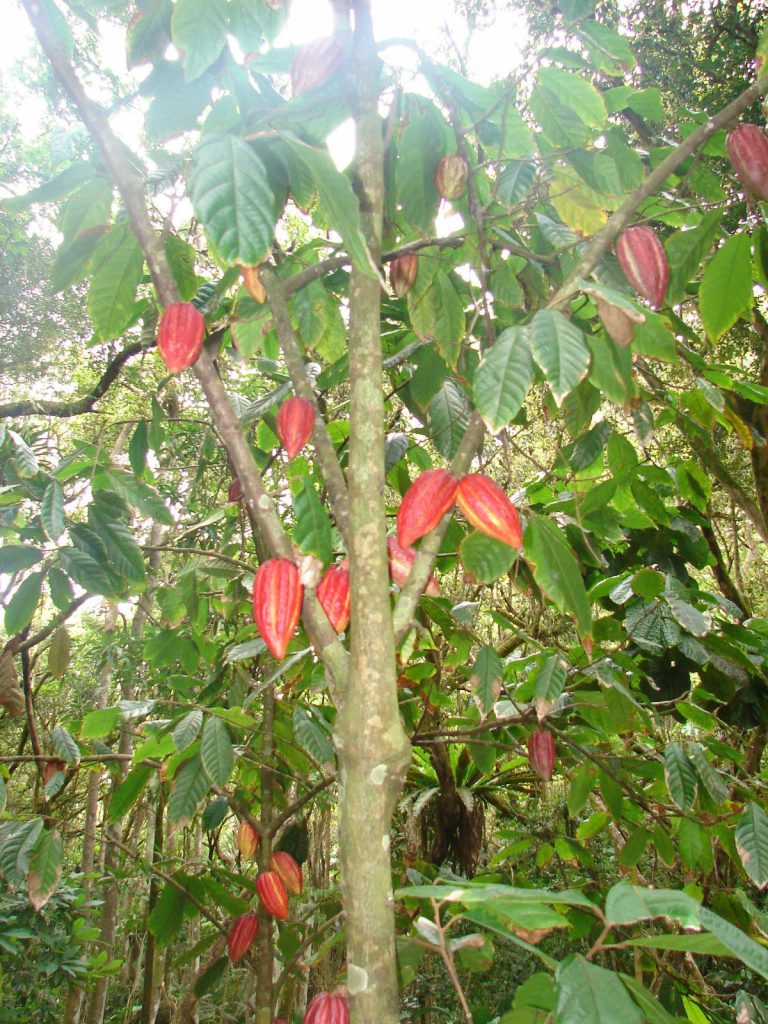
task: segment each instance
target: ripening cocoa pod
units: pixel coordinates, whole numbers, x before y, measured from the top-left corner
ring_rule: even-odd
[[[295,896],[301,896],[303,884],[303,876],[301,867],[291,854],[286,851],[275,851],[269,861],[270,870],[276,873],[281,880],[288,894]]]
[[[235,920],[228,936],[228,947],[230,961],[234,964],[240,963],[251,947],[258,931],[258,919],[256,913],[245,913]]]
[[[242,501],[243,497],[242,485],[238,477],[230,482],[228,489],[227,498],[228,503],[238,503]]]
[[[653,230],[645,225],[637,225],[624,230],[616,245],[616,256],[626,278],[639,294],[648,300],[653,306],[658,307],[662,304],[668,284],[669,270],[666,254],[663,245]]]
[[[308,1005],[301,1024],[349,1024],[349,1011],[346,997],[338,993],[322,992],[315,996]]]
[[[257,303],[262,304],[266,301],[267,296],[264,286],[260,280],[260,274],[261,268],[259,265],[251,266],[243,266],[240,268],[243,279],[244,285],[249,294]]]
[[[457,503],[469,522],[478,530],[514,548],[520,548],[522,544],[522,530],[518,511],[502,489],[492,480],[484,474],[477,473],[464,476],[459,483],[457,491]]]
[[[456,154],[443,156],[437,165],[434,176],[434,184],[437,191],[442,197],[448,200],[453,200],[461,196],[466,188],[469,177],[469,167],[466,161],[460,156]]]
[[[351,599],[349,573],[347,569],[341,566],[331,566],[324,574],[316,590],[317,597],[325,613],[334,629],[337,633],[343,632],[349,623],[351,606]]]
[[[314,408],[311,402],[297,396],[292,396],[282,403],[277,415],[277,433],[281,443],[285,449],[290,460],[297,456],[311,437],[314,424]]]
[[[286,920],[288,916],[288,896],[284,885],[279,875],[274,870],[261,873],[257,878],[256,883],[257,894],[264,908],[269,914],[279,920]]]
[[[388,537],[387,541],[390,575],[395,584],[402,587],[409,577],[412,565],[415,560],[417,553],[413,548],[401,546],[394,537]],[[429,596],[439,596],[441,592],[439,583],[435,577],[431,574],[424,592]]]
[[[768,139],[762,130],[754,124],[740,124],[727,136],[726,145],[729,158],[735,172],[746,189],[762,200],[768,200]]]
[[[415,282],[418,270],[418,256],[414,253],[407,253],[390,261],[389,273],[391,286],[397,297],[402,298],[410,291]]]
[[[192,365],[197,359],[202,348],[205,328],[204,318],[196,306],[189,302],[178,302],[165,307],[161,317],[157,337],[157,344],[160,354],[170,372],[178,372]]]
[[[528,738],[528,759],[530,767],[539,777],[546,781],[551,779],[554,769],[556,757],[554,737],[545,730],[537,730]]]
[[[255,828],[245,819],[240,825],[237,836],[237,843],[238,849],[243,859],[250,860],[254,858],[259,844],[259,835]]]
[[[293,59],[290,71],[293,97],[297,97],[323,85],[339,67],[344,57],[344,48],[336,37],[328,37],[311,42],[301,47]]]
[[[397,528],[398,542],[404,547],[409,547],[417,540],[431,531],[454,504],[459,483],[458,479],[446,469],[433,469],[421,473],[413,482],[402,500],[397,517]]]
[[[287,647],[299,620],[303,596],[303,588],[296,565],[287,559],[271,559],[259,566],[254,578],[253,591],[253,606],[254,618],[260,634],[273,655],[279,660],[285,657]]]

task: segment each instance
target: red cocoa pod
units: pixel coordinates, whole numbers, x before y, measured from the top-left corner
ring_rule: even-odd
[[[291,854],[286,851],[276,851],[269,860],[269,869],[278,875],[289,895],[300,896],[303,888],[303,876],[301,867]]]
[[[350,621],[351,599],[349,573],[347,569],[341,566],[331,566],[324,574],[316,590],[317,597],[324,611],[335,631],[339,633],[345,630]]]
[[[279,440],[285,449],[289,459],[293,459],[302,450],[312,434],[314,423],[314,408],[311,402],[297,396],[293,396],[282,403],[277,415],[277,432]]]
[[[303,596],[303,588],[296,565],[288,559],[271,559],[259,566],[254,579],[253,590],[253,606],[254,618],[260,634],[273,655],[279,660],[285,657],[287,647],[299,620]]]
[[[243,497],[242,485],[238,477],[230,482],[228,489],[227,498],[228,503],[237,503],[242,501]]]
[[[269,914],[279,920],[286,920],[288,916],[288,895],[285,887],[279,875],[274,870],[261,873],[257,878],[256,883],[257,894],[264,908]]]
[[[460,155],[452,154],[443,157],[437,165],[434,176],[434,184],[437,191],[442,197],[448,200],[453,200],[461,196],[466,188],[469,177],[469,165]]]
[[[555,750],[555,743],[552,734],[544,730],[538,730],[531,734],[528,740],[528,759],[530,767],[539,777],[546,781],[551,779],[554,769],[556,757]]]
[[[414,253],[406,253],[390,262],[389,273],[391,286],[397,297],[402,298],[410,291],[415,282],[418,269],[418,256]]]
[[[246,913],[236,918],[228,936],[228,947],[230,961],[234,964],[240,963],[251,947],[258,931],[258,919],[256,913]]]
[[[301,47],[293,59],[290,71],[293,97],[299,96],[323,85],[339,67],[344,57],[344,48],[337,38],[329,37],[314,41]]]
[[[421,473],[411,485],[401,503],[397,517],[397,528],[398,542],[404,547],[409,547],[417,540],[432,530],[439,523],[443,516],[455,503],[459,483],[457,478],[446,469],[433,469]]]
[[[413,548],[401,546],[394,537],[387,537],[390,576],[394,583],[402,588],[410,575],[411,568],[416,557],[417,553]],[[439,583],[435,577],[431,574],[424,592],[429,596],[439,596],[441,592]]]
[[[484,474],[477,473],[464,476],[459,483],[457,493],[457,503],[469,522],[478,530],[514,548],[520,548],[522,544],[522,530],[518,511],[502,489],[492,480]]]
[[[349,1011],[346,997],[338,993],[322,992],[315,996],[308,1005],[301,1024],[349,1024]]]
[[[616,256],[626,278],[639,294],[644,297],[656,308],[662,304],[668,283],[669,269],[666,255],[663,245],[653,230],[646,225],[637,225],[624,230],[616,245]]]
[[[754,124],[740,124],[727,136],[726,145],[729,158],[735,172],[746,189],[762,200],[768,200],[768,139],[762,130]]]
[[[261,267],[257,265],[253,266],[242,266],[240,268],[245,288],[249,294],[257,303],[262,304],[266,301],[266,290],[260,280],[260,275]]]
[[[205,328],[204,318],[196,306],[188,302],[178,302],[167,306],[162,313],[157,336],[157,344],[160,354],[170,372],[178,372],[190,366],[197,360],[202,347]]]
[[[259,834],[248,821],[242,821],[239,827],[237,838],[237,843],[238,849],[243,859],[250,860],[254,858],[259,844]]]

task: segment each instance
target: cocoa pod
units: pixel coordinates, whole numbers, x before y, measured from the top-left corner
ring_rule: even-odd
[[[418,256],[414,253],[407,253],[390,261],[389,270],[390,283],[396,296],[402,299],[410,291],[415,282],[418,270]]]
[[[301,867],[291,854],[286,851],[275,851],[269,861],[270,870],[278,875],[289,895],[300,896],[303,888],[303,876]]]
[[[412,565],[415,560],[417,553],[413,548],[401,546],[394,537],[388,537],[387,541],[390,576],[395,584],[402,587],[409,577]],[[431,574],[424,592],[429,596],[439,596],[441,592],[440,585],[435,577]]]
[[[522,530],[518,511],[502,489],[492,480],[484,474],[477,473],[464,476],[459,483],[457,493],[457,503],[471,525],[482,532],[514,548],[520,548],[522,544]]]
[[[454,505],[459,482],[451,472],[445,469],[433,469],[421,473],[413,482],[402,500],[397,517],[397,530],[398,542],[404,547],[409,547],[417,540],[432,530],[440,521],[445,513]]]
[[[246,819],[240,824],[237,836],[237,843],[238,849],[243,859],[250,860],[254,858],[259,844],[260,838],[258,832]]]
[[[527,746],[529,764],[533,771],[541,778],[547,782],[551,779],[554,769],[556,757],[555,744],[552,734],[545,730],[538,730],[530,735]]]
[[[301,47],[293,58],[290,70],[293,97],[297,97],[323,85],[339,67],[344,57],[344,48],[336,37],[328,37],[311,42]]]
[[[18,717],[24,711],[25,705],[24,695],[19,684],[19,679],[13,655],[10,651],[6,651],[0,657],[0,707],[5,709],[9,717]]]
[[[463,158],[455,153],[443,157],[437,165],[434,176],[434,184],[437,191],[444,199],[453,200],[461,196],[466,188],[469,177],[469,166]]]
[[[765,134],[756,124],[740,124],[727,135],[726,146],[730,162],[740,180],[747,190],[762,200],[768,200],[768,139]]]
[[[251,947],[258,931],[258,919],[256,913],[246,913],[236,918],[227,938],[230,963],[237,964],[242,960]]]
[[[347,569],[340,566],[331,566],[324,574],[316,590],[317,597],[325,613],[334,629],[337,633],[343,632],[349,623],[351,606],[351,599],[349,573]]]
[[[297,456],[311,437],[314,424],[314,406],[307,400],[296,396],[292,396],[281,404],[277,417],[277,435],[290,460]]]
[[[196,306],[189,302],[178,302],[167,306],[162,313],[157,335],[157,344],[160,354],[170,372],[178,372],[192,365],[197,359],[202,348],[205,329],[205,319]]]
[[[349,1024],[349,1011],[346,997],[339,993],[322,992],[315,996],[308,1005],[301,1024]]]
[[[251,266],[244,265],[240,268],[245,288],[249,294],[257,303],[262,304],[266,301],[267,296],[264,286],[260,280],[260,274],[261,268],[259,265]]]
[[[237,503],[242,502],[243,496],[242,486],[239,478],[235,478],[230,483],[228,488],[227,499],[228,503]]]
[[[267,871],[258,875],[256,882],[257,893],[262,905],[267,912],[278,920],[286,920],[288,916],[288,896],[284,885],[279,875],[274,871]]]
[[[271,652],[278,660],[284,658],[288,644],[299,621],[304,590],[296,565],[287,559],[271,559],[259,566],[254,578],[253,591],[253,608],[254,618],[260,634]]]
[[[616,256],[626,278],[639,294],[648,300],[653,306],[658,307],[662,304],[668,283],[669,269],[666,255],[663,245],[653,230],[645,225],[637,225],[624,230],[616,245]]]

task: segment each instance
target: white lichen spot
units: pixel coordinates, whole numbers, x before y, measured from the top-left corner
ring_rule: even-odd
[[[390,837],[387,833],[382,838],[382,849],[386,852],[388,852],[390,848]]]
[[[375,786],[381,786],[385,781],[388,773],[387,764],[381,763],[373,768],[369,774],[369,781]]]
[[[349,962],[347,972],[347,987],[350,995],[354,995],[366,991],[368,987],[368,976],[366,971],[362,968]]]
[[[258,504],[259,508],[266,511],[270,506],[270,497],[266,494],[262,494],[258,500]]]

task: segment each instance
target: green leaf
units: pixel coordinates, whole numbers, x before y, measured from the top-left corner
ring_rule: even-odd
[[[480,703],[483,713],[488,714],[492,709],[495,702],[498,698],[503,677],[503,666],[501,660],[493,647],[489,645],[483,645],[478,652],[469,682]]]
[[[195,211],[219,257],[227,264],[257,265],[272,248],[275,225],[275,201],[270,185],[266,167],[250,145],[236,136],[214,134],[205,138],[196,151],[189,181],[189,192]]]
[[[154,770],[147,765],[141,764],[130,770],[127,776],[114,790],[109,801],[108,816],[108,821],[113,824],[122,819],[135,803],[143,792]]]
[[[306,478],[302,489],[294,498],[294,508],[296,519],[294,534],[294,540],[303,551],[314,554],[324,564],[328,564],[333,558],[333,542],[331,522],[309,478]]]
[[[23,479],[31,479],[36,476],[39,471],[39,466],[37,458],[35,454],[26,442],[23,437],[14,430],[8,429],[7,435],[11,442],[13,449],[13,457],[18,475]]]
[[[561,313],[549,310],[539,310],[530,324],[530,340],[533,357],[550,387],[555,403],[559,407],[565,398],[586,376],[589,365],[590,354],[581,331]]]
[[[46,534],[54,542],[63,533],[65,524],[64,517],[64,497],[62,487],[56,479],[51,481],[44,493],[41,505],[41,521]]]
[[[71,646],[69,633],[66,627],[62,625],[54,632],[48,652],[47,666],[48,670],[54,678],[60,679],[64,676],[70,661]]]
[[[561,655],[551,655],[542,659],[535,673],[534,697],[539,698],[553,704],[561,695],[567,680],[568,664]]]
[[[149,5],[145,5],[138,16],[131,23],[127,31],[126,50],[127,67],[131,69],[142,64],[151,62],[164,52],[170,39],[171,0],[154,0]]]
[[[282,138],[294,154],[305,164],[313,179],[321,202],[329,217],[331,227],[340,234],[351,258],[357,268],[368,276],[378,278],[379,272],[373,264],[362,234],[358,200],[348,179],[337,170],[327,150],[315,149],[288,133],[282,133]]]
[[[104,342],[116,339],[125,331],[134,314],[137,288],[141,277],[144,260],[144,255],[138,240],[128,226],[118,225],[105,235],[97,247],[92,260],[95,269],[88,292],[88,308],[98,339]]]
[[[232,744],[226,724],[219,718],[208,716],[203,727],[200,748],[201,758],[204,769],[213,784],[219,788],[223,788],[228,782],[234,766],[235,759]]]
[[[107,737],[120,725],[121,715],[119,707],[110,707],[112,708],[98,709],[90,712],[84,717],[79,733],[81,740],[98,739]]]
[[[606,923],[613,925],[627,925],[642,921],[665,917],[669,917],[685,927],[698,927],[700,906],[692,897],[682,891],[667,889],[647,889],[622,881],[611,888],[606,898],[605,909]]]
[[[691,809],[695,801],[697,793],[697,775],[683,748],[675,742],[668,744],[665,753],[665,778],[671,798],[681,811],[686,812]]]
[[[25,878],[28,872],[30,853],[43,829],[43,819],[36,818],[28,821],[10,821],[0,824],[0,869],[6,881],[11,885],[16,886]]]
[[[59,549],[59,559],[65,571],[77,584],[90,593],[97,594],[112,598],[119,596],[119,592],[114,579],[107,574],[98,560],[86,553],[75,548],[67,547]]]
[[[511,422],[522,407],[533,379],[533,368],[528,331],[518,326],[503,331],[491,349],[486,352],[475,373],[473,388],[475,407],[491,433],[496,433]]]
[[[502,542],[478,532],[473,532],[460,543],[460,558],[465,572],[480,583],[490,584],[507,572],[517,557],[517,551]]]
[[[750,801],[738,819],[735,836],[737,849],[743,865],[748,875],[757,886],[762,889],[768,884],[768,816],[757,803]]]
[[[293,732],[298,743],[317,761],[321,763],[333,763],[335,754],[333,744],[325,729],[318,725],[314,717],[304,708],[297,706],[293,714]]]
[[[51,731],[50,738],[51,746],[55,754],[69,765],[78,765],[80,758],[80,750],[78,744],[70,734],[64,727],[58,726]]]
[[[438,119],[440,115],[431,106],[425,114],[411,113],[400,140],[397,164],[397,199],[402,205],[402,214],[408,224],[427,232],[434,223],[440,198],[434,186],[435,167],[444,150],[445,136]]]
[[[175,0],[171,22],[171,34],[174,45],[181,51],[186,79],[191,81],[197,78],[216,60],[226,44],[227,27],[226,8],[224,0]]]
[[[691,759],[706,790],[715,803],[724,803],[728,796],[728,789],[725,779],[709,762],[700,744],[693,742],[689,742],[688,749]]]
[[[700,924],[714,935],[743,963],[765,979],[768,979],[768,951],[735,926],[704,907],[700,909]]]
[[[575,556],[558,528],[548,520],[537,515],[529,520],[524,536],[524,547],[525,555],[538,585],[560,611],[573,616],[581,638],[592,637],[592,623],[590,607],[585,587]]]
[[[48,584],[52,600],[57,609],[64,611],[69,608],[74,596],[71,584],[66,575],[59,568],[53,567],[48,571]]]
[[[13,636],[25,628],[31,621],[40,600],[42,585],[44,574],[40,572],[35,572],[22,581],[7,604],[4,615],[4,630],[8,635]]]
[[[178,751],[183,751],[196,739],[203,721],[203,713],[201,709],[195,709],[178,721],[173,730],[173,736],[174,742]]]
[[[90,505],[88,512],[88,521],[91,528],[103,542],[111,568],[134,586],[144,583],[145,577],[144,557],[141,549],[135,541],[132,529],[124,523],[109,518],[94,505]]]
[[[574,73],[553,67],[540,69],[531,99],[531,110],[548,139],[556,146],[569,148],[581,146],[607,123],[607,113],[602,96],[587,80]]]
[[[147,924],[150,931],[154,936],[159,949],[166,948],[179,933],[184,922],[184,912],[188,901],[185,893],[170,883],[166,883],[147,920]],[[178,872],[174,877],[179,878]]]
[[[499,176],[496,185],[496,197],[500,203],[510,207],[518,205],[526,196],[532,186],[535,173],[535,165],[527,161],[510,161]]]
[[[729,238],[710,261],[706,269],[699,291],[699,309],[707,334],[712,341],[717,341],[739,318],[751,310],[753,301],[750,236],[742,231]]]
[[[40,562],[43,556],[43,550],[28,544],[20,544],[16,545],[6,545],[0,549],[0,574],[11,575],[28,568]]]
[[[27,880],[30,902],[35,911],[39,911],[48,901],[58,886],[61,876],[63,857],[63,844],[61,836],[55,829],[42,831],[31,852]]]
[[[109,469],[98,468],[95,473],[92,483],[92,490],[112,490],[145,516],[165,525],[173,525],[173,518],[163,502],[152,488],[138,480],[130,473],[113,468]]]
[[[471,407],[460,385],[451,378],[447,378],[429,404],[427,419],[429,434],[438,450],[443,456],[449,459],[454,456],[468,426]]]
[[[582,955],[575,955],[560,963],[556,972],[556,997],[555,1020],[558,1024],[615,1024],[620,1021],[624,1024],[643,1024],[646,1018],[630,997],[617,974],[589,962]]]
[[[676,1018],[672,1017],[640,982],[632,976],[619,973],[619,977],[632,996],[635,1002],[644,1014],[644,1020],[649,1024],[675,1024]]]
[[[128,447],[129,462],[133,473],[137,478],[142,475],[146,467],[146,459],[149,446],[148,441],[148,428],[146,420],[140,420],[137,425],[131,437]]]
[[[89,162],[74,163],[43,184],[19,196],[11,196],[3,199],[3,207],[7,212],[14,213],[20,212],[37,203],[55,202],[69,195],[82,185],[94,178],[94,166]]]
[[[189,823],[209,789],[210,785],[208,777],[203,768],[200,755],[195,755],[180,768],[174,780],[173,788],[169,799],[168,810],[170,820],[182,827]]]

